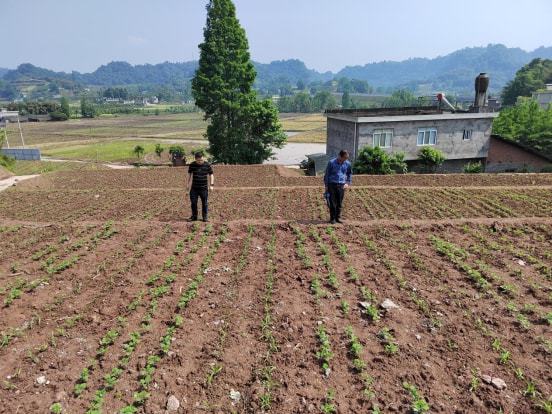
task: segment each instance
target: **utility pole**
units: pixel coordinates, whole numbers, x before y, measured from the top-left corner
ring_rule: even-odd
[[[17,119],[20,135],[21,140],[23,148],[25,148],[25,145],[22,130],[19,118],[19,115],[17,115]]]

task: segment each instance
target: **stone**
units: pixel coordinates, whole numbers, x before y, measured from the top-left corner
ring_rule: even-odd
[[[169,411],[173,411],[173,412],[178,410],[180,406],[180,402],[174,395],[170,395],[167,402],[167,410]]]
[[[39,385],[43,385],[46,384],[47,381],[45,376],[40,376],[38,377],[37,377],[36,381]]]
[[[367,309],[372,305],[368,302],[359,302],[359,304],[362,308]]]
[[[388,311],[394,309],[399,309],[399,306],[389,299],[385,299],[383,303],[380,306],[384,309]]]
[[[240,401],[241,397],[241,393],[238,391],[233,390],[235,389],[231,389],[230,394],[230,398],[232,401],[232,405],[238,404],[237,403]]]
[[[492,381],[492,385],[499,390],[503,390],[503,389],[507,388],[507,386],[504,380],[500,378],[493,378]]]

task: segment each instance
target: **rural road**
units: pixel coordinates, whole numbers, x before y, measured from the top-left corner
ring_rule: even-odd
[[[26,176],[15,176],[2,180],[0,180],[0,192],[3,191],[17,183],[25,180],[33,178],[39,176],[37,175],[28,175]]]
[[[326,153],[326,144],[310,143],[288,143],[281,149],[275,150],[274,160],[265,161],[265,164],[277,164],[289,166],[292,165],[297,165],[306,158],[306,155],[317,153]]]

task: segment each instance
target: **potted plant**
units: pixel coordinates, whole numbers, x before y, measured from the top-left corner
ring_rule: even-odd
[[[174,167],[183,166],[186,164],[185,151],[183,147],[179,145],[174,145],[169,148],[169,153],[171,157],[172,164]]]

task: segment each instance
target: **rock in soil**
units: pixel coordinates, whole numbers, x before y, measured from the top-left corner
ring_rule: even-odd
[[[383,303],[380,306],[384,309],[388,311],[394,309],[399,309],[399,306],[389,299],[385,299]]]
[[[173,395],[170,395],[167,402],[167,410],[170,411],[176,411],[179,409],[180,405],[180,403],[178,399]]]

